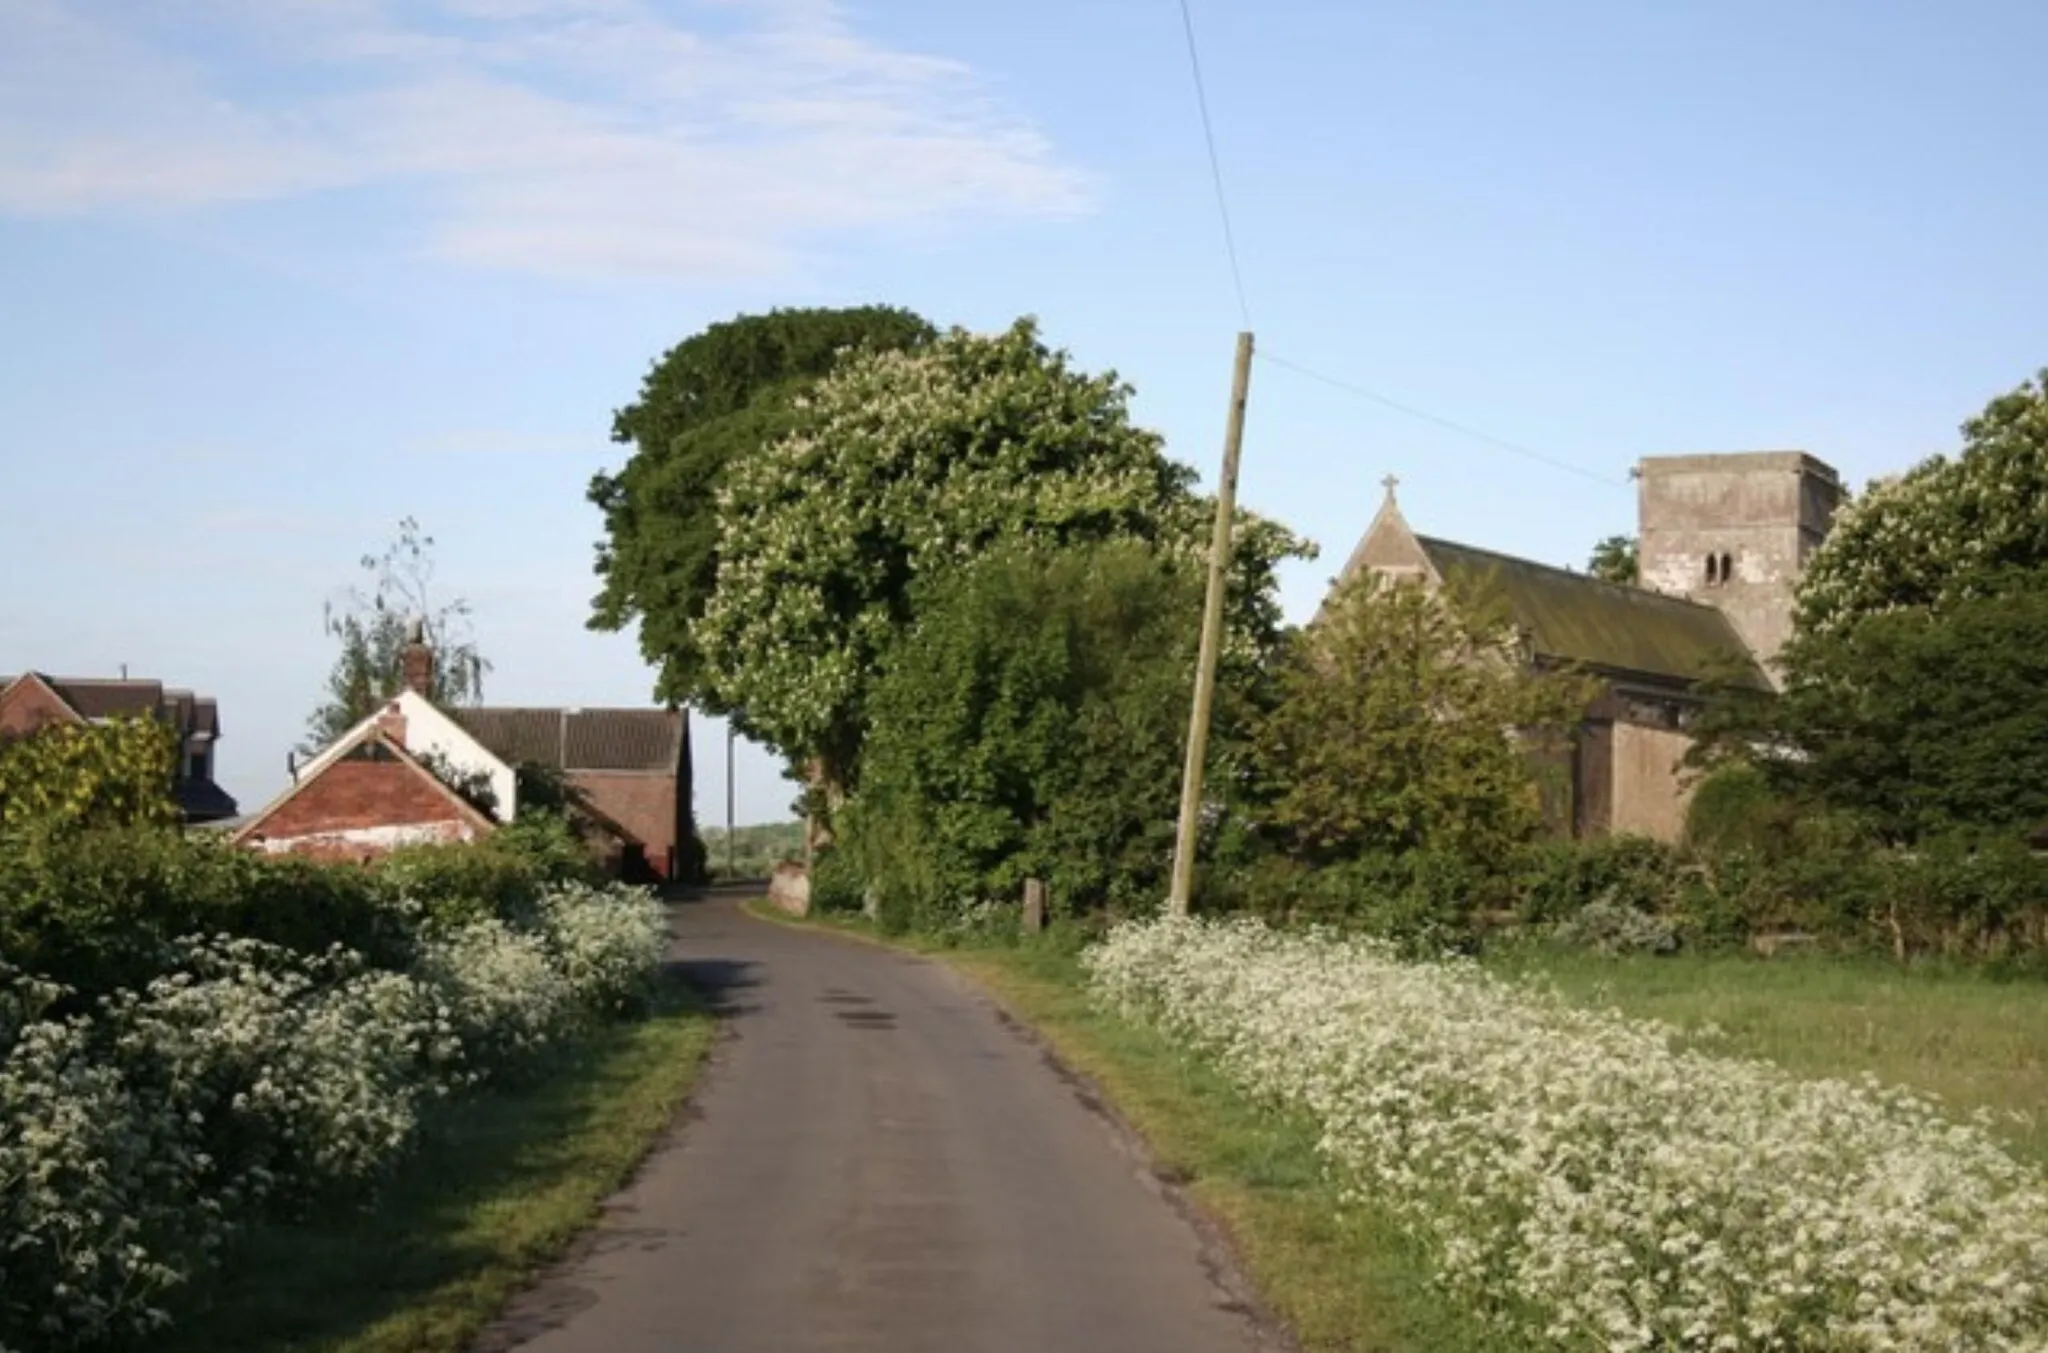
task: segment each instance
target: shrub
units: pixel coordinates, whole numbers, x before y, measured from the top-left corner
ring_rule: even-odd
[[[1746,761],[1731,761],[1708,772],[1697,782],[1687,807],[1684,839],[1690,848],[1711,854],[1739,850],[1781,853],[1794,829],[1795,808],[1776,791],[1762,769]]]
[[[1597,903],[1648,913],[1668,912],[1677,894],[1682,861],[1676,851],[1653,839],[1630,834],[1583,839],[1546,841],[1527,848],[1515,861],[1518,920],[1539,925],[1570,921]]]
[[[815,853],[809,875],[811,907],[820,912],[845,914],[858,913],[863,909],[865,883],[855,853],[845,849],[828,847]]]
[[[1610,955],[1638,952],[1669,953],[1680,947],[1677,926],[1667,917],[1651,914],[1607,895],[1583,906],[1576,915],[1558,926],[1555,937],[1563,943]]]
[[[128,827],[61,832],[38,830],[0,834],[0,948],[23,968],[72,989],[71,1007],[105,992],[142,985],[174,962],[172,942],[182,936],[224,934],[264,941],[304,954],[318,954],[337,944],[359,953],[375,967],[402,967],[411,954],[412,929],[370,872],[244,852],[210,836]]]

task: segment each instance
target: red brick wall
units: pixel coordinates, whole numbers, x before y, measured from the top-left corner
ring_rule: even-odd
[[[647,864],[662,878],[668,878],[672,853],[678,839],[679,809],[678,785],[675,776],[656,773],[577,771],[568,775],[571,782],[585,793],[594,808],[612,818],[643,842]]]
[[[38,680],[17,680],[13,685],[0,692],[0,734],[26,736],[47,722],[77,722],[77,716]]]
[[[280,807],[275,814],[259,824],[249,843],[259,837],[275,846],[280,842],[381,827],[437,827],[450,838],[459,838],[472,823],[450,799],[414,769],[398,761],[341,761],[331,764]]]

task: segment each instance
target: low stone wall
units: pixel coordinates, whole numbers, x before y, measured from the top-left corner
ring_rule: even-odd
[[[778,864],[771,875],[768,890],[768,897],[771,904],[789,914],[798,917],[807,916],[810,908],[810,883],[805,865],[792,861],[785,861]]]

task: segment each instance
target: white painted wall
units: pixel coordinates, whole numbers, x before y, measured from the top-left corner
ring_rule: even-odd
[[[460,772],[487,776],[496,802],[493,817],[503,824],[511,821],[516,811],[516,774],[511,766],[494,755],[449,716],[409,688],[394,698],[405,721],[405,748],[415,756],[435,755]],[[373,714],[313,759],[297,767],[294,782],[301,782],[325,766],[364,726],[375,723],[379,715]]]
[[[477,832],[468,822],[384,825],[308,834],[289,838],[264,838],[254,844],[265,853],[280,854],[310,847],[344,846],[392,851],[404,846],[473,840]]]

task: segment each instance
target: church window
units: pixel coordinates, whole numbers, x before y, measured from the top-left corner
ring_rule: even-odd
[[[1709,553],[1706,558],[1705,565],[1706,581],[1709,586],[1717,585],[1720,581],[1719,568],[1719,557],[1713,553]]]
[[[1728,553],[1724,552],[1720,555],[1720,580],[1724,585],[1732,580],[1732,559]]]

